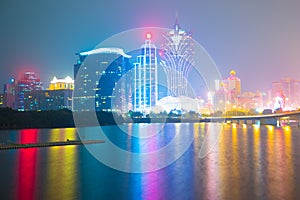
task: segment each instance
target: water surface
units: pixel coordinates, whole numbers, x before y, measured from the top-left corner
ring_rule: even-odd
[[[178,146],[186,135],[192,134],[195,138],[193,143],[181,157],[169,166],[156,171],[145,173],[131,173],[121,172],[104,165],[92,156],[84,146],[64,146],[41,148],[35,148],[0,151],[0,199],[153,199],[300,199],[300,129],[296,127],[284,126],[285,127],[205,123],[187,123],[183,124],[166,124],[162,131],[155,136],[142,140],[129,136],[139,134],[145,135],[158,129],[159,124],[135,124],[123,125],[122,129],[131,132],[128,136],[116,126],[110,126],[104,127],[107,137],[121,148],[134,152],[146,152],[153,151],[162,147],[174,139],[174,134],[182,134],[178,140]],[[22,143],[57,141],[64,141],[68,139],[79,139],[75,128],[68,128],[64,129],[35,129],[0,131],[0,142],[7,143],[11,142]],[[203,140],[207,135],[207,129],[211,126],[223,126],[221,136],[212,151],[205,158],[199,159],[198,154]],[[207,141],[213,143],[218,134],[211,132]],[[179,150],[174,147],[172,154]],[[159,156],[154,159],[165,159]],[[109,151],[102,153],[109,154]]]

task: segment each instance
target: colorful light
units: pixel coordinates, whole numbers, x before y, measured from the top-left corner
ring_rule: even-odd
[[[151,39],[152,38],[152,34],[151,33],[147,33],[146,36],[147,39]]]

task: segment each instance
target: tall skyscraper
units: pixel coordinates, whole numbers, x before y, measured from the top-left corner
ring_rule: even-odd
[[[194,63],[194,45],[191,32],[187,32],[179,26],[177,18],[173,29],[164,35],[165,41],[160,52],[161,60],[162,65],[167,75],[169,94],[171,96],[177,97],[182,96],[188,96],[188,89],[187,80],[189,72],[191,68]]]
[[[157,49],[155,45],[151,43],[151,37],[152,37],[151,33],[147,33],[145,42],[141,48],[141,55],[137,56],[137,60],[134,64],[134,83],[133,88],[134,96],[133,101],[134,111],[138,111],[144,113],[149,113],[156,104],[158,100],[158,76],[157,72],[158,68],[157,57]]]
[[[18,80],[17,82],[17,86],[16,105],[16,109],[22,111],[24,111],[25,110],[24,97],[25,92],[27,92],[43,90],[43,85],[38,76],[33,72],[25,72],[22,79]]]
[[[226,88],[228,95],[228,100],[232,103],[237,103],[237,98],[238,96],[241,92],[241,83],[240,79],[236,76],[236,73],[233,69],[230,73],[230,75],[227,79],[223,80],[224,87]]]
[[[15,104],[16,100],[16,96],[17,90],[16,92],[17,84],[14,78],[11,78],[9,82],[4,85],[4,101],[5,107],[14,108],[16,108],[16,102]]]
[[[114,111],[123,112],[124,106],[129,104],[125,96],[126,88],[120,87],[116,92],[115,88],[116,84],[129,67],[127,61],[131,56],[125,54],[123,50],[119,48],[99,48],[90,51],[77,54],[79,58],[77,62],[74,66],[75,88],[73,99],[74,103],[74,109],[77,111]]]
[[[222,108],[227,109],[231,109],[232,106],[237,106],[238,104],[238,97],[241,93],[241,83],[240,79],[236,76],[236,71],[232,70],[229,77],[225,79],[221,80],[216,80],[215,82],[216,86],[215,89],[216,89],[214,98],[215,106],[217,109],[222,110]]]

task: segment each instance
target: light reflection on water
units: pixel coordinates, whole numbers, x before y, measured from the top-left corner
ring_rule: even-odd
[[[296,127],[282,127],[251,125],[224,124],[222,133],[214,149],[208,153],[205,158],[199,159],[198,154],[204,138],[208,137],[207,143],[214,144],[217,133],[207,133],[209,126],[220,126],[220,124],[208,123],[202,123],[188,124],[169,124],[164,128],[163,137],[160,133],[155,137],[131,140],[131,135],[138,135],[138,133],[124,135],[124,133],[118,135],[116,127],[103,127],[109,130],[109,134],[114,134],[109,137],[116,144],[129,151],[140,152],[154,151],[174,139],[174,133],[183,134],[175,140],[175,144],[180,145],[180,140],[184,139],[184,134],[193,134],[195,138],[194,142],[188,150],[177,161],[165,168],[153,172],[132,174],[117,171],[102,164],[90,155],[84,146],[69,146],[12,150],[0,151],[1,168],[0,173],[0,199],[151,199],[300,199],[300,129]],[[79,139],[74,128],[66,129],[32,129],[16,131],[1,131],[0,134],[6,135],[2,139],[23,143],[66,140],[67,139]],[[152,158],[135,164],[144,165],[148,163],[153,164],[163,157]],[[158,126],[154,124],[144,125],[142,131],[148,130],[155,131]],[[130,124],[126,127],[129,132],[139,130],[138,124]],[[129,157],[124,164],[128,165],[132,164]],[[178,149],[172,148],[174,154]]]

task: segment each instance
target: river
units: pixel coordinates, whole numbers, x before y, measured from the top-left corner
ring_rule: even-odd
[[[117,126],[107,126],[102,128],[107,141],[103,144],[65,146],[4,150],[0,151],[0,199],[138,199],[252,199],[300,199],[300,129],[296,126],[286,126],[280,127],[257,125],[247,125],[212,123],[189,123],[171,124],[132,124]],[[61,129],[33,129],[0,131],[0,143],[22,143],[47,142],[86,139],[92,139],[99,136],[99,132],[85,132],[79,137],[75,128],[65,128]],[[117,158],[115,152],[106,146],[111,141],[121,149],[138,154],[156,151],[171,143],[176,140],[168,150],[166,154],[155,154],[149,159],[137,161],[132,158]],[[101,161],[102,157],[98,157],[93,154],[93,149],[97,150],[103,157],[108,156],[113,160],[118,159],[120,166],[115,166]],[[199,153],[204,144],[207,144],[205,154],[201,157]],[[164,165],[159,165],[170,158],[175,160]],[[123,168],[128,171],[118,171],[123,166],[132,166]],[[134,173],[128,172],[131,168]],[[187,149],[183,147],[188,143]]]

